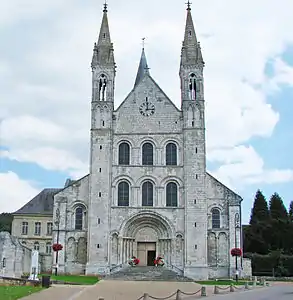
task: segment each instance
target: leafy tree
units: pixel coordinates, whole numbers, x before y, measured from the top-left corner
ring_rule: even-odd
[[[0,215],[0,232],[3,231],[9,231],[7,232],[11,233],[11,229],[13,217],[12,214],[8,213],[3,213],[1,214]]]

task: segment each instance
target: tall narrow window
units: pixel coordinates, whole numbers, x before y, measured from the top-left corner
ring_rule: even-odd
[[[144,182],[142,186],[142,206],[153,206],[153,186],[152,182],[148,181],[146,182]]]
[[[77,207],[75,211],[75,229],[78,230],[82,230],[83,228],[83,208],[81,207]]]
[[[40,247],[39,242],[35,242],[34,245],[34,250],[35,250],[39,251],[40,249]]]
[[[177,165],[177,148],[176,144],[172,143],[168,143],[166,147],[166,165]]]
[[[27,235],[28,233],[28,222],[22,222],[22,228],[21,229],[22,235]]]
[[[128,183],[124,181],[125,182],[120,182],[118,186],[118,206],[129,206],[129,185]]]
[[[46,252],[47,254],[51,254],[52,252],[52,246],[50,242],[46,243]]]
[[[53,225],[53,223],[52,222],[48,222],[47,225],[47,235],[52,235]]]
[[[142,149],[142,164],[145,165],[153,165],[153,145],[150,143],[144,143]]]
[[[177,185],[176,183],[172,182],[171,182],[167,184],[166,191],[166,206],[169,207],[177,207],[178,203]]]
[[[124,142],[119,145],[119,165],[129,165],[130,163],[130,147],[128,143],[127,143]]]
[[[214,229],[220,228],[220,213],[219,209],[214,208],[213,210],[212,208],[212,228],[216,228]]]
[[[107,79],[105,75],[103,74],[102,73],[99,79],[99,90],[98,95],[99,101],[106,101],[107,99],[106,100],[107,92]]]
[[[189,80],[189,88],[190,100],[196,100],[196,77],[194,73],[192,73],[191,75],[190,73]]]
[[[35,233],[33,233],[37,236],[40,236],[41,234],[41,222],[35,222]]]

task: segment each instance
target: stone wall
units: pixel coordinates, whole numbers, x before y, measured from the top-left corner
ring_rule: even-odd
[[[0,232],[0,276],[11,277],[16,278],[20,278],[23,273],[30,273],[31,261],[31,254],[32,250],[26,246],[22,244],[18,238],[10,235],[8,232]],[[52,255],[39,254],[39,268],[40,272],[51,272],[52,268]],[[5,262],[5,266],[3,269],[3,258]]]
[[[30,269],[31,259],[31,250],[28,248],[22,245],[18,239],[12,236],[7,232],[0,232],[0,254],[1,270],[0,275],[8,277],[20,277],[24,273],[29,273]],[[2,265],[3,261],[3,258],[6,263],[4,269]]]

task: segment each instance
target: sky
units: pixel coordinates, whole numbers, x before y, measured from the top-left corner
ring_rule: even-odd
[[[66,178],[78,179],[88,173],[89,157],[91,78],[90,62],[94,43],[97,39],[102,17],[103,0],[80,0],[12,0],[0,1],[0,212],[12,212],[18,209],[45,187],[63,187]],[[193,0],[191,8],[197,35],[201,45],[206,66],[204,71],[205,85],[207,146],[207,167],[209,172],[243,197],[243,222],[248,222],[256,190],[261,188],[268,200],[273,192],[278,192],[287,206],[293,198],[292,186],[293,178],[293,161],[291,157],[293,150],[293,120],[291,116],[293,109],[293,36],[292,0],[254,0],[239,1],[229,0]],[[163,0],[133,1],[109,0],[108,15],[117,68],[115,99],[115,108],[120,104],[133,87],[142,47],[141,38],[146,37],[145,48],[151,75],[176,105],[180,107],[179,63],[186,16],[186,1],[181,0],[171,1]]]

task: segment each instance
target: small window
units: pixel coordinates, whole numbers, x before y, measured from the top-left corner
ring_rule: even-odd
[[[33,233],[37,236],[40,236],[41,234],[41,222],[35,222],[35,233]]]
[[[47,242],[49,243],[46,243],[46,254],[51,254],[52,252],[52,247],[51,243]]]
[[[194,249],[197,250],[197,245],[196,246],[195,244]]]
[[[101,197],[101,192],[99,192],[99,197]]]
[[[128,143],[127,143],[124,142],[119,145],[119,165],[129,165],[130,163],[130,147]]]
[[[195,153],[199,152],[198,151],[198,148],[196,146]]]
[[[194,127],[194,121],[192,121],[192,127]]]
[[[105,126],[105,121],[102,121],[102,126]]]
[[[196,179],[198,179],[198,175],[196,173]]]
[[[27,235],[28,233],[28,222],[22,222],[22,235]]]
[[[75,230],[82,230],[83,228],[83,219],[84,211],[82,207],[77,207],[75,211]]]
[[[47,225],[47,235],[52,235],[53,227],[53,223],[52,222],[48,222]]]
[[[101,248],[101,244],[97,244],[97,247],[98,249]]]
[[[102,170],[100,167],[99,170],[100,174]]]
[[[197,204],[197,200],[195,198],[194,200],[194,204]]]
[[[35,242],[34,245],[34,250],[39,251],[40,249],[40,247],[39,242]]]
[[[103,33],[103,38],[106,38],[106,33]]]
[[[189,36],[193,35],[192,34],[192,31],[189,31]]]
[[[166,147],[166,165],[177,165],[177,147],[175,143],[168,143]]]
[[[212,208],[212,228],[216,229],[220,228],[220,213],[219,209],[214,208],[213,210]]]
[[[197,227],[197,223],[195,221],[194,226],[195,227]]]
[[[178,197],[177,192],[178,194],[177,188],[177,184],[173,182],[171,182],[167,184],[166,189],[166,206],[169,207],[177,207],[178,203]]]
[[[102,150],[102,145],[100,145],[100,150]]]
[[[100,218],[97,219],[97,223],[99,226],[100,222]]]
[[[129,188],[130,190],[128,182],[124,181],[122,182],[120,182],[118,186],[118,206],[129,206]]]
[[[150,143],[144,143],[142,149],[142,164],[145,165],[153,165],[153,145]]]
[[[142,188],[142,206],[153,206],[153,186],[152,182],[148,181],[147,181],[143,183]]]

